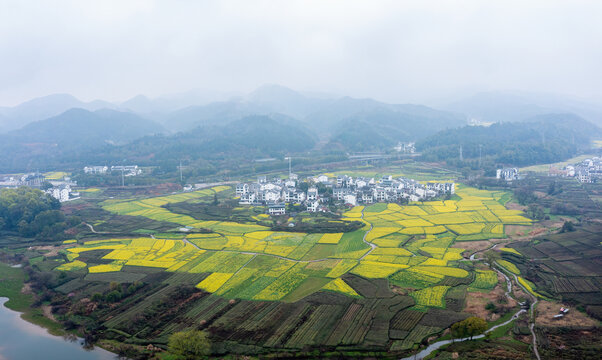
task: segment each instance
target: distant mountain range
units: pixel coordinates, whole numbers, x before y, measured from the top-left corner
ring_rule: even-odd
[[[33,99],[13,107],[0,107],[0,132],[6,132],[12,130],[18,129],[30,123],[37,121],[46,119],[60,114],[72,108],[79,108],[92,111],[102,109],[115,109],[115,105],[105,101],[97,100],[90,102],[85,102],[81,101],[69,94],[55,94]]]
[[[69,157],[87,150],[110,146],[116,146],[125,144],[146,135],[161,133],[166,131],[161,125],[133,114],[106,109],[97,110],[92,112],[84,109],[73,108],[59,115],[50,118],[29,123],[20,129],[10,131],[4,134],[0,134],[0,150],[3,155],[0,159],[0,166],[9,169],[29,169],[28,164],[34,164],[38,167],[43,166],[46,160]]]
[[[483,92],[464,99],[440,106],[440,108],[450,111],[465,114],[468,118],[492,123],[522,121],[540,115],[555,113],[573,113],[597,125],[602,127],[602,105],[598,105],[557,95],[510,92]]]
[[[212,157],[216,154],[235,155],[245,158],[311,150],[318,143],[333,151],[387,151],[400,141],[427,141],[430,145],[424,148],[438,147],[436,137],[445,138],[446,134],[466,125],[472,117],[484,122],[507,122],[532,121],[534,116],[547,116],[553,113],[577,114],[563,117],[568,126],[583,126],[589,120],[598,124],[602,118],[602,111],[596,106],[571,100],[501,93],[484,93],[443,106],[444,110],[414,104],[390,104],[368,99],[304,94],[279,85],[265,85],[246,95],[212,94],[195,91],[152,99],[141,95],[118,104],[101,101],[83,102],[70,95],[62,94],[38,98],[10,108],[0,108],[0,149],[7,155],[0,165],[0,170],[18,169],[24,170],[54,162],[63,163],[83,162],[96,157],[118,157],[120,151],[135,159],[156,159],[160,157]]]

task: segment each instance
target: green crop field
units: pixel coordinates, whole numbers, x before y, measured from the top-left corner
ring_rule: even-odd
[[[191,234],[182,240],[173,237],[109,240],[90,242],[68,249],[71,262],[61,265],[60,270],[78,270],[88,266],[89,273],[118,272],[124,266],[138,266],[163,269],[169,272],[185,272],[214,274],[199,284],[199,288],[233,298],[240,297],[258,300],[281,300],[301,286],[317,291],[321,288],[306,285],[310,278],[324,284],[323,289],[348,294],[354,294],[342,278],[343,274],[350,273],[366,278],[388,278],[399,284],[416,284],[416,297],[418,305],[444,307],[442,287],[436,285],[445,277],[466,278],[470,274],[466,271],[455,266],[463,249],[449,247],[455,242],[462,240],[480,240],[503,236],[503,224],[529,224],[530,220],[522,216],[520,211],[506,209],[502,203],[506,193],[499,191],[488,191],[458,186],[457,200],[419,202],[404,206],[380,203],[365,207],[357,207],[344,214],[344,219],[362,219],[366,224],[363,229],[343,234],[313,234],[270,231],[263,226],[225,221],[200,221],[189,216],[174,213],[162,206],[210,195],[227,189],[222,187],[181,194],[129,201],[111,201],[104,204],[106,210],[126,215],[142,217],[212,230],[212,234]],[[102,257],[110,263],[89,265],[76,258],[79,254],[92,250],[112,250]],[[253,264],[268,258],[279,263],[255,269]],[[483,273],[478,273],[475,288],[487,288]],[[256,291],[235,289],[251,281]],[[324,271],[317,272],[312,269],[324,262]],[[511,267],[502,260],[501,266]],[[196,260],[195,266],[185,266]]]
[[[456,319],[466,291],[487,291],[497,284],[495,273],[461,265],[462,255],[461,241],[504,238],[504,225],[514,224],[525,225],[532,223],[519,211],[505,209],[509,194],[502,191],[487,191],[458,186],[454,200],[420,202],[404,205],[380,203],[364,207],[358,206],[342,214],[342,220],[362,221],[365,225],[361,229],[350,232],[329,234],[273,231],[255,223],[241,223],[230,220],[201,220],[171,211],[182,207],[168,205],[191,201],[185,207],[190,208],[197,199],[210,198],[218,191],[227,190],[223,187],[189,193],[134,200],[104,201],[103,208],[112,213],[168,222],[203,231],[180,235],[155,233],[153,238],[141,233],[141,237],[116,238],[64,244],[67,248],[62,251],[67,259],[58,269],[83,275],[61,286],[62,291],[78,290],[91,294],[104,281],[128,282],[149,279],[171,279],[153,283],[159,293],[119,314],[116,318],[108,318],[105,326],[127,334],[147,331],[128,321],[159,299],[166,299],[184,283],[202,290],[203,297],[183,310],[187,315],[160,328],[151,338],[160,344],[172,332],[190,327],[196,320],[233,331],[222,340],[296,349],[309,345],[329,344],[339,346],[382,343],[389,338],[395,350],[408,349],[425,337],[440,333]],[[257,323],[250,323],[239,316],[248,315],[251,308]],[[391,294],[390,286],[404,288],[404,295]],[[246,342],[248,331],[258,332],[253,341]],[[443,315],[422,316],[433,311],[448,311]],[[441,323],[431,321],[433,317],[446,320]],[[516,256],[515,251],[505,250],[509,255]],[[523,280],[535,292],[536,287]]]

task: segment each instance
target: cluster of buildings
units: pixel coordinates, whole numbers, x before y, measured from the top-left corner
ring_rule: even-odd
[[[415,143],[413,142],[406,143],[398,142],[398,143],[394,148],[395,151],[407,154],[413,154],[416,152]]]
[[[45,177],[40,172],[36,172],[20,175],[12,175],[0,177],[0,188],[14,188],[22,186],[35,187],[40,188],[45,181]]]
[[[66,202],[66,201],[79,199],[79,192],[72,191],[71,184],[67,183],[62,183],[64,184],[59,184],[45,191],[47,193],[53,197],[61,202]]]
[[[272,215],[282,215],[286,213],[285,203],[292,203],[305,205],[308,212],[328,211],[326,204],[332,201],[347,205],[370,204],[377,202],[397,202],[403,199],[410,201],[417,201],[429,199],[445,194],[455,194],[455,186],[454,182],[433,182],[421,183],[413,179],[397,178],[387,175],[378,180],[373,178],[355,177],[344,175],[333,178],[323,175],[307,179],[308,187],[306,191],[302,190],[297,175],[291,174],[288,179],[277,178],[269,180],[264,176],[258,178],[256,183],[239,183],[236,187],[236,194],[239,198],[239,204],[258,205],[268,206],[268,213]]]
[[[80,193],[72,191],[72,187],[76,186],[76,182],[72,181],[69,177],[64,177],[63,179],[51,180],[46,179],[44,175],[38,172],[15,176],[8,176],[0,177],[0,188],[17,188],[23,186],[31,187],[40,189],[45,188],[48,183],[52,186],[43,191],[61,202],[78,199]]]
[[[550,167],[549,175],[552,176],[575,177],[579,182],[586,183],[591,183],[599,181],[602,177],[602,158],[598,157],[594,157],[583,160],[579,163],[565,166],[562,170],[554,167]]]
[[[102,175],[106,174],[110,172],[116,172],[123,173],[124,176],[133,176],[140,175],[143,171],[136,165],[119,165],[115,166],[111,166],[110,168],[107,166],[85,166],[83,170],[87,174],[97,174]]]

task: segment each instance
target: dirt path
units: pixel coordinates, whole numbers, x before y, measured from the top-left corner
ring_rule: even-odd
[[[57,321],[53,314],[52,313],[52,307],[49,305],[42,305],[41,308],[44,315],[46,317],[51,320],[56,322]]]
[[[99,232],[94,229],[93,225],[92,225],[88,223],[84,222],[83,224],[87,226],[90,230],[92,233],[99,234],[110,234],[107,232]]]
[[[529,318],[530,325],[529,327],[532,335],[533,341],[533,350],[535,355],[538,360],[541,360],[538,350],[537,345],[537,337],[534,328],[536,319],[535,318],[535,307],[538,302],[537,297],[532,295],[526,288],[521,285],[517,277],[514,273],[513,276],[516,282],[517,286],[523,289],[526,294],[533,300],[530,306],[530,320]]]
[[[362,260],[373,251],[377,248],[377,245],[367,241],[366,238],[368,234],[372,231],[373,227],[373,226],[370,222],[370,228],[366,232],[363,237],[362,241],[371,247],[371,249],[358,260]],[[363,208],[361,212],[361,219],[364,220],[364,212],[365,208]]]

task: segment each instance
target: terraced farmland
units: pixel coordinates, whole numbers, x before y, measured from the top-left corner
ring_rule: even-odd
[[[142,217],[174,224],[174,230],[186,226],[191,232],[156,233],[151,237],[141,232],[141,236],[65,243],[64,256],[66,260],[57,270],[72,272],[74,278],[56,289],[63,293],[78,292],[89,298],[114,282],[143,284],[140,292],[100,314],[99,322],[122,341],[140,341],[164,345],[171,333],[195,327],[208,330],[214,342],[227,347],[227,352],[257,355],[262,347],[277,351],[300,351],[309,347],[329,346],[341,351],[355,351],[359,349],[403,353],[412,349],[425,338],[439,334],[453,323],[468,316],[461,313],[467,291],[489,291],[497,285],[497,276],[493,271],[476,269],[468,262],[463,262],[461,242],[504,237],[504,225],[531,223],[519,211],[507,210],[504,205],[508,194],[458,187],[456,200],[423,202],[404,205],[383,203],[355,207],[342,214],[342,219],[364,222],[364,226],[357,231],[330,234],[273,231],[254,222],[254,217],[245,217],[248,223],[202,219],[168,210],[182,208],[169,205],[184,202],[187,208],[193,208],[195,203],[212,201],[214,193],[226,190],[221,187],[196,192],[144,199],[103,202],[104,209],[120,215]],[[523,258],[507,248],[504,255]],[[265,221],[266,216],[255,215],[257,222]],[[540,290],[523,279],[535,291]]]
[[[204,221],[168,211],[163,205],[211,196],[227,187],[217,187],[195,192],[129,201],[109,201],[104,203],[104,209],[123,215],[141,216],[156,220],[173,222],[180,225],[211,230],[213,233],[189,234],[184,240],[152,238],[116,239],[93,241],[68,249],[69,262],[61,266],[65,270],[86,268],[87,264],[76,258],[83,252],[97,250],[107,251],[103,258],[107,263],[88,266],[89,273],[118,272],[125,266],[136,266],[161,269],[170,272],[204,273],[210,275],[196,286],[202,289],[229,298],[292,301],[321,290],[338,292],[352,296],[358,296],[353,286],[345,282],[343,275],[350,273],[364,278],[389,279],[395,284],[415,289],[413,294],[418,307],[445,307],[446,286],[437,285],[445,278],[465,279],[473,275],[458,266],[463,249],[449,247],[455,242],[503,237],[503,226],[507,224],[527,224],[531,221],[523,216],[520,211],[506,209],[504,205],[505,193],[459,187],[457,194],[459,200],[434,201],[414,203],[404,206],[380,203],[365,207],[356,207],[343,214],[344,218],[363,221],[367,224],[361,229],[350,233],[318,234],[275,232],[253,223],[244,224],[226,221]],[[475,288],[488,288],[493,279],[484,273],[477,273]]]

